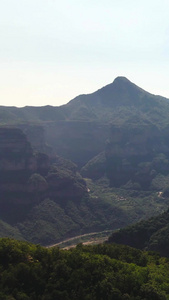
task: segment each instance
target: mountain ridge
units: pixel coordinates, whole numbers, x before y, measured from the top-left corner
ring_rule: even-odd
[[[88,94],[81,94],[77,96],[66,104],[63,106],[71,104],[72,102],[76,101],[82,97],[95,96],[100,96],[104,97],[105,95],[105,91],[107,95],[107,91],[110,92],[115,93],[121,91],[123,91],[129,89],[131,90],[132,89],[138,92],[139,93],[145,93],[152,96],[156,96],[152,94],[141,88],[135,84],[125,77],[123,76],[117,76],[112,83],[108,84],[93,92]]]
[[[0,106],[0,123],[7,118],[8,123],[12,122],[12,120],[21,122],[30,121],[37,121],[60,120],[79,119],[78,112],[78,104],[84,104],[82,111],[83,114],[85,109],[91,109],[90,114],[88,110],[88,116],[83,115],[83,119],[93,119],[100,120],[100,116],[97,111],[93,110],[96,105],[99,105],[102,110],[104,106],[117,105],[123,105],[127,104],[127,99],[129,105],[133,104],[133,98],[134,100],[134,106],[138,102],[141,104],[145,99],[143,98],[147,97],[154,101],[159,100],[165,100],[165,102],[169,102],[169,99],[161,96],[152,94],[143,89],[132,82],[124,76],[117,76],[112,83],[108,84],[97,90],[91,93],[87,94],[81,94],[72,99],[66,104],[59,106],[46,105],[44,106],[30,106],[28,105],[24,107],[6,106]],[[74,112],[75,107],[77,110],[76,115]]]
[[[28,132],[30,127],[33,125],[41,126],[44,132],[44,138],[47,144],[53,148],[56,153],[75,162],[80,167],[84,166],[87,162],[104,150],[107,139],[109,139],[112,126],[126,127],[127,126],[131,127],[136,125],[141,126],[146,125],[148,129],[152,125],[165,130],[169,124],[169,99],[151,94],[142,89],[123,76],[119,76],[113,82],[90,94],[80,95],[70,101],[66,104],[58,107],[54,107],[49,105],[40,107],[35,107],[27,106],[23,108],[9,107],[0,107],[0,126],[13,126],[21,128],[25,127],[24,130]],[[30,141],[34,147],[35,138]]]

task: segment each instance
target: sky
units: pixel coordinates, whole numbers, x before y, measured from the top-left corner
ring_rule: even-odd
[[[22,107],[27,105],[34,106],[52,105],[57,106],[64,104],[78,95],[91,93],[112,82],[118,76],[124,76],[142,88],[154,94],[161,95],[169,98],[169,0],[65,0],[0,0],[0,105]]]

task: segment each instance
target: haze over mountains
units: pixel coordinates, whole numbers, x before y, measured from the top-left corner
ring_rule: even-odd
[[[52,146],[56,150],[57,154],[61,155],[72,160],[81,167],[96,155],[104,150],[106,140],[109,138],[110,129],[111,125],[119,126],[128,124],[147,125],[154,125],[160,128],[164,128],[168,125],[169,100],[159,96],[155,96],[143,90],[132,83],[124,77],[118,77],[112,83],[89,95],[81,95],[72,100],[68,104],[58,107],[47,106],[41,107],[26,107],[22,108],[10,107],[1,107],[0,112],[0,124],[9,125],[29,125],[36,124],[41,125],[44,130],[44,139],[47,144]]]
[[[0,218],[1,222],[1,236],[9,235],[44,244],[52,243],[73,235],[88,232],[119,228],[145,218],[164,211],[168,206],[168,196],[158,198],[158,192],[162,193],[169,187],[169,99],[150,94],[134,84],[124,77],[118,77],[112,83],[89,95],[81,95],[72,100],[68,104],[58,107],[47,106],[41,107],[28,107],[21,108],[0,106],[1,141],[0,148],[1,153],[0,162],[1,176],[0,180],[1,206]]]

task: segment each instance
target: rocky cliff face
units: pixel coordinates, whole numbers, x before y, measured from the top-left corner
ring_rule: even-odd
[[[18,124],[17,126],[23,131],[27,138],[27,139],[31,144],[34,150],[35,149],[37,151],[45,152],[45,144],[44,129],[43,127],[39,125],[23,124]]]
[[[62,156],[67,159],[69,159],[76,163],[80,168],[96,155],[100,153],[100,152],[104,150],[106,141],[108,137],[109,131],[109,125],[98,122],[74,121],[58,121],[60,122],[55,122],[44,124],[45,132],[45,139],[47,144],[51,145],[58,155]]]
[[[62,160],[57,157],[53,158],[53,164],[52,166],[48,155],[38,152],[34,153],[29,142],[27,141],[27,137],[20,129],[14,128],[0,128],[0,187],[1,203],[21,204],[36,203],[49,196],[56,200],[60,198],[81,197],[86,190],[86,186],[82,178],[77,176],[75,165],[62,159]]]
[[[0,181],[0,193],[1,197],[0,201],[2,204],[6,203],[12,203],[12,205],[18,203],[27,203],[32,201],[32,197],[29,195],[30,189],[28,182],[31,175],[39,171],[40,167],[46,173],[49,167],[49,160],[46,154],[44,159],[43,157],[43,165],[40,166],[39,159],[40,154],[34,154],[31,146],[27,139],[25,134],[21,130],[17,128],[0,128],[0,174],[1,172]]]
[[[25,136],[22,131],[16,128],[0,128],[0,142],[1,140],[0,147],[0,151],[1,169],[6,170],[18,170],[23,168],[27,165],[29,164],[30,157],[31,159],[32,157],[32,149]],[[7,162],[5,165],[5,161]],[[11,164],[7,163],[11,162]]]
[[[34,152],[35,151],[45,153],[51,157],[56,155],[56,153],[55,149],[52,148],[52,146],[47,144],[46,142],[45,131],[45,126],[42,124],[40,125],[28,123],[21,124],[19,123],[15,126],[20,129],[21,129],[26,136],[28,141],[29,141]]]
[[[24,181],[28,177],[31,172],[35,172],[37,168],[37,163],[32,150],[30,143],[27,141],[26,137],[20,129],[14,128],[0,128],[0,168],[1,172],[0,183],[20,183]]]
[[[168,130],[163,131],[159,129],[155,126],[149,125],[145,126],[141,126],[131,125],[133,126],[120,127],[112,126],[109,140],[107,144],[106,151],[106,171],[108,176],[110,180],[111,185],[120,186],[125,184],[129,181],[131,181],[139,184],[141,188],[148,188],[152,180],[156,176],[158,172],[167,174],[169,172],[169,168],[168,163],[163,164],[162,160],[168,161],[169,154],[168,135]],[[156,164],[159,159],[160,163]],[[161,153],[163,156],[162,158]]]
[[[81,173],[84,177],[88,177],[94,179],[98,179],[106,175],[109,179],[111,187],[112,186],[120,187],[125,185],[126,188],[137,189],[147,189],[152,188],[152,183],[154,188],[153,180],[158,181],[157,174],[168,176],[169,172],[169,130],[168,126],[162,130],[153,125],[144,125],[130,124],[130,126],[117,126],[111,125],[109,133],[109,138],[106,145],[105,150],[93,158],[82,168]]]
[[[116,126],[112,126],[110,132],[110,138],[106,148],[106,154],[108,158],[112,156],[117,156],[123,158],[127,158],[133,156],[146,156],[154,152],[164,152],[169,151],[169,148],[164,145],[163,142],[161,132],[156,126],[148,125],[139,126],[131,124],[131,126],[124,126],[118,127]]]

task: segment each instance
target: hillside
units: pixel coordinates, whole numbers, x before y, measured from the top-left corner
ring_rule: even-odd
[[[62,251],[57,248],[45,249],[40,246],[7,239],[0,239],[0,267],[1,271],[0,292],[0,299],[5,300],[27,300],[51,300],[55,299],[64,300],[102,300],[106,299],[129,300],[147,300],[151,299],[156,300],[165,300],[169,299],[169,276],[168,259],[162,258],[157,254],[144,252],[126,246],[110,245],[84,246],[80,244],[74,249]]]
[[[116,243],[128,245],[136,248],[149,250],[158,251],[162,256],[166,256],[169,257],[169,210],[167,210],[167,211],[155,217],[149,219],[145,221],[142,221],[126,228],[125,228],[113,233],[109,239],[109,243]]]

